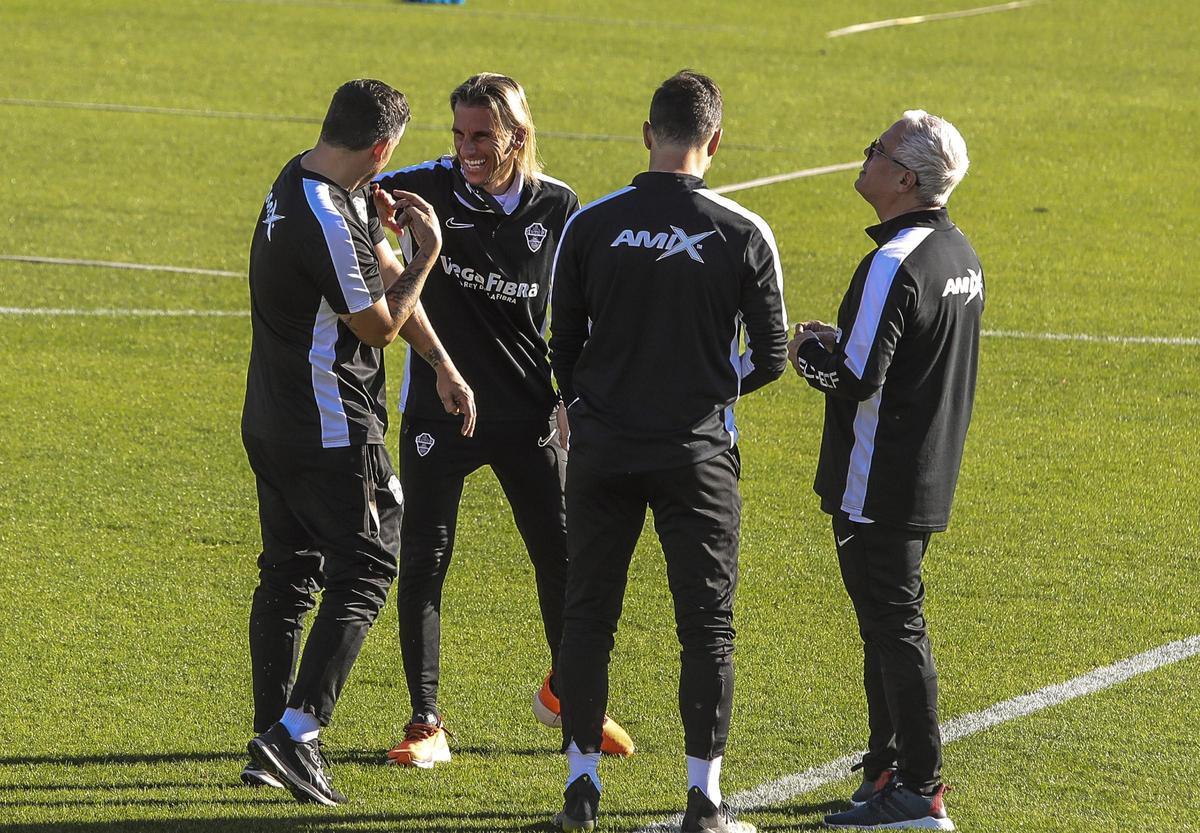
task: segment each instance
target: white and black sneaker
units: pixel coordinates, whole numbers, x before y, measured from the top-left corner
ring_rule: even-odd
[[[843,812],[824,816],[824,825],[831,828],[868,829],[907,829],[911,828],[952,831],[956,828],[944,808],[944,795],[948,788],[943,783],[930,795],[926,795],[905,786],[897,779],[892,780],[862,805]]]
[[[265,770],[278,778],[286,789],[301,803],[314,802],[327,806],[335,806],[346,801],[346,797],[332,786],[326,763],[317,740],[302,742],[293,740],[282,723],[276,723],[270,729],[251,740],[247,747],[251,758]]]
[[[589,775],[583,774],[570,783],[564,793],[564,809],[554,817],[553,824],[556,829],[569,833],[573,831],[593,831],[597,825],[600,792]]]
[[[256,788],[266,787],[283,789],[284,785],[276,776],[252,759],[245,766],[241,773],[241,781],[248,786]]]
[[[756,827],[750,823],[738,820],[730,807],[723,800],[719,806],[715,805],[699,787],[693,785],[687,794],[687,805],[681,827],[682,833],[756,833]]]

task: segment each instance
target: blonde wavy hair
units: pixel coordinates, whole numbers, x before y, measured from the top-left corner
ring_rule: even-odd
[[[525,138],[515,161],[516,169],[532,187],[538,188],[542,165],[537,152],[536,132],[525,92],[519,83],[510,77],[497,73],[483,72],[472,76],[461,84],[451,93],[449,101],[452,112],[458,104],[470,107],[487,107],[505,135],[498,137],[503,144],[520,128],[524,128]]]

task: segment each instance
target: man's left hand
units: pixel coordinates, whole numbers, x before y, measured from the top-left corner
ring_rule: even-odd
[[[468,437],[473,436],[476,422],[476,411],[473,391],[456,370],[438,372],[436,386],[437,393],[446,413],[463,416],[462,435]]]

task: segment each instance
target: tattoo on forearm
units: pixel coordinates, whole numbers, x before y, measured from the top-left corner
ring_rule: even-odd
[[[402,317],[407,318],[421,295],[421,287],[425,287],[425,275],[428,269],[425,258],[415,257],[404,269],[396,280],[384,293],[384,298],[388,299],[388,310],[393,318]]]
[[[430,366],[435,369],[446,360],[446,354],[439,346],[433,346],[424,353],[424,357]]]
[[[394,319],[401,311],[407,309],[406,316],[416,302],[421,289],[420,271],[410,265],[384,293],[388,304],[389,310]]]

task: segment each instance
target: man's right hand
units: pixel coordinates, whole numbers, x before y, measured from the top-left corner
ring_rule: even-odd
[[[414,244],[422,253],[434,258],[440,251],[442,243],[440,222],[432,206],[415,193],[395,189],[391,194],[394,199],[395,224],[408,229]]]

